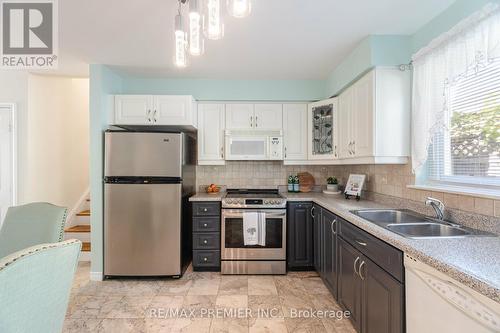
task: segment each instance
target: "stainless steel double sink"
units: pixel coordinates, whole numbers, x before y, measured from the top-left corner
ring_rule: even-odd
[[[397,209],[368,209],[364,210],[355,210],[350,212],[356,215],[379,226],[408,238],[444,238],[442,237],[455,238],[477,236],[494,236],[492,234],[478,230],[465,227],[450,222],[434,219],[409,210]]]

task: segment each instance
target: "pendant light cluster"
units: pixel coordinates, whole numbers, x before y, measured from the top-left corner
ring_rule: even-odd
[[[224,34],[224,26],[222,16],[222,0],[178,0],[179,4],[178,13],[175,18],[175,57],[174,62],[177,67],[186,67],[188,62],[188,53],[193,56],[198,56],[204,54],[204,43],[205,37],[211,40],[218,40],[223,38]],[[251,11],[251,0],[227,0],[226,5],[230,15],[237,18],[243,18],[249,15]],[[189,7],[189,25],[186,30],[185,22],[181,12],[181,7],[187,3]]]

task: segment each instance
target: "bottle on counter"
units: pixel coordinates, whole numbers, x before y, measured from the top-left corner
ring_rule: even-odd
[[[294,192],[294,176],[292,175],[291,174],[288,178],[288,192]]]
[[[300,192],[299,189],[299,179],[297,175],[294,176],[293,187],[293,191],[297,193]]]

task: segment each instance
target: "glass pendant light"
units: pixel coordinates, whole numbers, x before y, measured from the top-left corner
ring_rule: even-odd
[[[204,43],[203,36],[201,32],[202,26],[202,17],[201,13],[200,0],[189,0],[189,7],[190,8],[189,15],[189,51],[191,55],[196,56],[203,54],[204,50]]]
[[[227,8],[230,15],[237,18],[243,18],[249,15],[251,11],[251,0],[227,0]]]
[[[208,21],[207,26],[207,37],[212,40],[217,40],[222,38],[224,33],[224,26],[222,22],[221,11],[221,5],[220,0],[207,0]]]
[[[184,25],[183,18],[180,11],[180,1],[179,4],[179,9],[178,13],[175,18],[175,57],[174,62],[176,66],[181,67],[187,67],[187,45],[186,34],[184,30]]]

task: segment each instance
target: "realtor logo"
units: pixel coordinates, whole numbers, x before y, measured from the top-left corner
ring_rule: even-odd
[[[0,0],[2,21],[1,28],[2,45],[1,64],[1,68],[26,69],[57,69],[57,0],[33,0],[29,1],[11,0]]]

